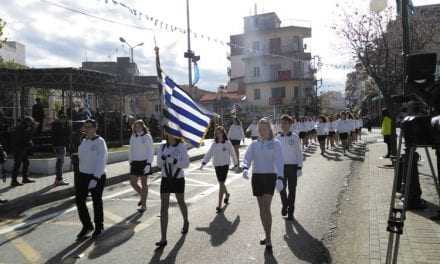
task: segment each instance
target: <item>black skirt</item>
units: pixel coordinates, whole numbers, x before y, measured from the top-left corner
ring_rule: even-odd
[[[329,136],[335,136],[336,133],[334,131],[330,131],[329,134]]]
[[[348,133],[340,133],[339,136],[341,140],[346,140],[348,137]]]
[[[144,172],[145,168],[146,167],[148,163],[147,160],[143,160],[145,161],[132,161],[130,164],[130,173],[131,175],[140,176],[146,176]]]
[[[234,146],[240,146],[241,140],[230,140],[231,144]]]
[[[219,183],[220,182],[225,182],[228,174],[229,169],[229,165],[224,165],[226,166],[216,166],[215,169],[216,175]]]
[[[252,177],[252,187],[253,195],[259,197],[257,196],[262,196],[266,194],[269,195],[274,195],[275,188],[276,182],[276,174],[253,174]]]
[[[321,142],[326,140],[327,136],[328,135],[318,135],[317,138],[318,136],[318,141],[320,141]]]
[[[185,189],[185,180],[184,178],[180,178],[178,179],[174,178],[162,177],[160,189],[160,193],[184,193]]]

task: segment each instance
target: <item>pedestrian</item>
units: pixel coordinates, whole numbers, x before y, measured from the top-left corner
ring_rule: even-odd
[[[337,128],[337,123],[334,116],[330,116],[329,121],[329,127],[328,125],[329,130],[328,141],[327,139],[328,146],[330,146],[333,150],[335,147],[336,134]]]
[[[382,116],[383,118],[381,128],[381,132],[383,136],[384,142],[386,143],[387,147],[387,152],[385,156],[382,158],[390,158],[390,156],[392,152],[392,120],[389,113],[388,109],[384,108],[382,111]]]
[[[344,155],[348,149],[349,151],[349,142],[348,144],[349,137],[349,133],[351,133],[351,125],[350,121],[347,120],[347,113],[345,112],[343,112],[339,115],[341,116],[341,120],[339,120],[337,125],[337,129],[340,139],[342,143],[343,149]]]
[[[252,121],[252,122],[246,130],[246,133],[250,133],[252,141],[253,140],[259,139],[258,138],[258,134],[257,121],[256,119]]]
[[[237,166],[235,169],[239,169],[239,157],[240,157],[239,153],[239,149],[241,141],[245,138],[243,129],[240,120],[237,118],[233,118],[233,123],[230,127],[228,133],[228,137],[234,147],[235,152],[238,160]]]
[[[327,121],[327,117],[326,117],[322,115],[322,116],[319,117],[319,121],[316,125],[316,130],[317,136],[321,151],[321,155],[324,155],[325,151],[325,147],[327,137],[329,133],[328,123]]]
[[[129,160],[130,164],[130,183],[133,188],[140,196],[140,200],[138,204],[140,208],[137,210],[141,213],[145,212],[146,208],[146,203],[148,195],[148,177],[151,173],[151,165],[153,161],[153,152],[154,154],[153,140],[146,125],[141,119],[134,122],[132,126],[132,134],[130,140]],[[139,186],[139,178],[141,182]]]
[[[37,121],[37,129],[36,131],[38,134],[42,132],[42,129],[45,116],[44,107],[42,103],[40,98],[36,98],[36,102],[32,107],[32,116],[35,121],[36,123]]]
[[[157,153],[157,163],[161,170],[161,174],[162,176],[160,189],[161,197],[161,240],[155,244],[160,249],[167,245],[168,214],[170,194],[174,192],[183,218],[183,227],[181,231],[182,234],[186,234],[189,229],[188,212],[184,197],[185,186],[184,169],[188,168],[190,163],[189,157],[187,152],[187,148],[181,140],[169,134],[166,134],[166,143],[162,144]]]
[[[13,167],[11,183],[11,187],[21,186],[23,184],[36,182],[33,180],[29,179],[28,171],[29,167],[29,156],[31,153],[33,146],[33,141],[32,141],[35,131],[35,124],[33,118],[29,116],[25,116],[23,120],[17,127],[13,135],[15,151],[14,152],[14,163]],[[22,183],[17,182],[18,174],[19,170],[22,165]]]
[[[289,128],[293,120],[289,115],[283,115],[281,118],[281,126],[282,132],[279,133],[277,137],[281,144],[282,153],[284,161],[284,179],[283,183],[284,187],[280,193],[282,204],[282,208],[281,212],[282,216],[287,216],[287,220],[293,220],[295,205],[297,178],[302,174],[303,156],[300,139],[296,133],[289,131]],[[288,194],[286,193],[288,188]]]
[[[93,231],[92,238],[95,239],[101,234],[104,228],[103,223],[104,217],[102,196],[106,180],[106,167],[108,156],[107,146],[105,140],[97,134],[97,124],[95,120],[89,119],[84,122],[84,123],[82,128],[85,134],[85,136],[78,148],[79,162],[79,174],[75,182],[75,193],[76,203],[78,210],[79,217],[83,227],[77,237],[79,239],[86,237],[89,233]],[[93,227],[86,203],[89,192],[91,193],[94,212],[94,220],[95,226]]]
[[[7,159],[7,154],[0,141],[0,175],[3,182],[6,182],[6,172],[4,167]],[[0,197],[0,204],[3,204],[9,201],[6,200],[1,198],[1,195]]]
[[[235,166],[238,162],[238,160],[233,147],[231,143],[228,139],[226,134],[226,130],[222,126],[218,126],[215,130],[215,142],[211,146],[209,150],[204,157],[202,162],[201,169],[213,158],[213,163],[219,185],[219,194],[218,207],[216,207],[217,214],[222,211],[222,204],[223,196],[225,195],[224,201],[223,201],[225,205],[229,203],[230,194],[226,188],[225,183],[229,169],[231,157]]]
[[[272,253],[271,229],[272,225],[271,204],[275,188],[280,192],[283,190],[284,173],[284,162],[282,150],[280,142],[274,138],[273,132],[270,121],[264,117],[258,123],[259,132],[260,136],[258,140],[251,143],[246,152],[243,163],[243,178],[249,179],[249,170],[252,164],[252,187],[253,195],[257,197],[258,204],[260,212],[260,217],[265,234],[265,239],[260,241],[260,245],[265,245],[268,253]]]
[[[56,157],[56,175],[54,183],[54,187],[55,186],[69,185],[70,184],[63,179],[63,169],[66,152],[66,148],[69,144],[70,132],[63,112],[60,112],[57,119],[52,123],[52,130],[51,128],[52,136],[52,144]]]
[[[305,150],[307,145],[307,130],[305,120],[305,118],[300,118],[298,124],[299,138],[301,139],[302,143],[302,149]]]

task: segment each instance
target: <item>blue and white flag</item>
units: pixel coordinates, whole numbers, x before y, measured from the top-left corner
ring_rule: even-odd
[[[165,132],[172,135],[186,140],[195,146],[199,146],[205,135],[209,126],[213,114],[207,111],[196,103],[192,98],[169,77],[166,75],[163,84],[164,108],[163,110],[164,114],[164,126]]]
[[[200,72],[198,64],[195,61],[194,63],[194,76],[193,85],[196,85],[200,79]]]

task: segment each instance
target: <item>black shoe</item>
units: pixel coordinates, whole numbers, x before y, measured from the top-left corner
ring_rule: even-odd
[[[185,221],[182,229],[181,232],[183,234],[187,234],[189,230],[189,223],[187,220],[186,223]]]
[[[24,184],[29,183],[33,183],[36,181],[32,180],[28,179],[30,178],[23,178],[22,183]]]
[[[97,239],[101,234],[103,230],[103,228],[96,228],[92,235],[92,239]]]
[[[260,240],[260,245],[266,245],[266,239],[262,239],[264,240]]]
[[[295,220],[294,219],[293,213],[289,213],[286,219],[286,220],[291,221]]]
[[[287,207],[285,206],[283,206],[281,212],[281,214],[284,218],[287,214]]]
[[[265,251],[267,252],[265,253],[272,255],[273,253],[273,249],[272,245],[266,245]]]
[[[227,193],[224,199],[224,203],[227,204],[229,204],[229,201],[230,195],[231,194]]]
[[[14,187],[20,186],[24,185],[20,183],[19,182],[15,180],[11,182],[11,187]]]
[[[83,227],[80,232],[77,236],[77,239],[81,239],[84,238],[94,230],[93,226],[86,226],[88,227]]]
[[[222,208],[220,207],[216,207],[216,213],[218,214],[222,212]]]
[[[140,200],[137,205],[140,206],[142,205],[142,200]]]
[[[142,214],[143,213],[147,210],[146,207],[141,207],[137,209],[138,213]]]
[[[0,199],[0,204],[3,204],[8,202],[8,200],[2,199]]]
[[[164,248],[167,244],[167,240],[163,240],[165,241],[160,241],[155,243],[155,244],[157,247],[156,251],[157,250]]]

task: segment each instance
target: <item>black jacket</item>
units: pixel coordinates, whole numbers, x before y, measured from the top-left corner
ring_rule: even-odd
[[[22,123],[16,127],[14,135],[14,144],[15,150],[25,149],[29,149],[33,147],[33,141],[32,141],[34,134],[35,129],[31,126],[28,126]]]
[[[70,135],[70,131],[65,121],[61,120],[55,120],[52,124],[52,143],[54,147],[64,147],[68,146],[70,139],[69,141]]]

